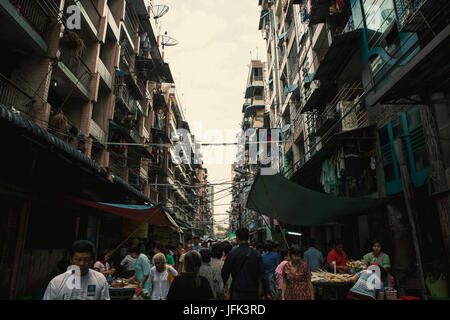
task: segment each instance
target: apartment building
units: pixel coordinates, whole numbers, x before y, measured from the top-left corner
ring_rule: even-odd
[[[179,242],[179,229],[188,218],[165,207],[169,199],[168,190],[174,190],[183,205],[192,206],[188,191],[179,184],[191,182],[194,175],[188,165],[170,172],[170,151],[176,143],[170,139],[174,129],[189,126],[180,119],[180,110],[169,65],[164,61],[159,38],[156,33],[159,16],[153,15],[158,11],[145,0],[45,0],[39,1],[17,0],[1,0],[0,5],[0,37],[4,46],[0,54],[0,126],[6,151],[1,161],[3,169],[0,175],[2,254],[0,264],[2,272],[0,296],[4,298],[14,298],[34,294],[31,290],[38,290],[55,275],[55,267],[64,257],[65,251],[75,239],[89,239],[101,250],[114,247],[124,239],[122,225],[124,219],[83,206],[68,199],[66,195],[94,202],[155,205],[161,204],[169,222],[181,217],[179,226],[173,221],[174,241]],[[73,12],[80,12],[80,27],[69,31]],[[41,234],[52,234],[53,241]],[[18,278],[19,273],[28,275]]]
[[[444,259],[448,264],[449,248],[448,204],[449,138],[448,64],[443,56],[448,42],[448,17],[450,5],[447,1],[360,0],[338,1],[319,0],[279,1],[261,1],[259,28],[267,42],[267,53],[270,100],[272,125],[284,126],[284,158],[281,173],[287,178],[311,189],[338,196],[387,198],[389,203],[382,211],[367,215],[363,214],[351,221],[324,228],[313,227],[303,231],[311,237],[323,242],[323,250],[327,249],[331,238],[342,237],[353,247],[347,252],[363,253],[370,238],[381,238],[395,254],[399,271],[413,259],[422,261],[424,271],[430,271],[432,263]],[[408,283],[403,272],[398,272],[405,290],[419,290],[421,285]],[[406,232],[408,228],[417,229],[418,234]],[[277,106],[277,90],[280,98]],[[413,190],[411,196],[406,189]]]
[[[268,80],[266,64],[258,60],[252,60],[250,63],[244,99],[244,103],[242,108],[243,118],[241,126],[243,135],[241,139],[242,145],[238,147],[237,162],[232,165],[233,188],[232,197],[231,220],[232,230],[235,231],[240,227],[244,227],[249,229],[252,241],[261,241],[266,239],[263,234],[266,230],[261,216],[254,211],[245,208],[245,205],[253,178],[257,173],[260,166],[257,158],[265,151],[267,156],[270,154],[271,128],[269,109],[267,106],[271,96],[268,88],[272,83],[272,79]],[[261,148],[260,142],[266,144],[267,150]],[[269,162],[261,167],[270,166]],[[265,129],[265,135],[259,131]],[[264,136],[265,142],[259,140]]]

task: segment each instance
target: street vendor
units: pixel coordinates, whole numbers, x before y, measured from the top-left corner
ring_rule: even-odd
[[[126,270],[122,274],[127,278],[131,277],[134,275],[135,271],[135,267],[137,259],[139,256],[138,252],[139,252],[138,248],[136,247],[132,247],[128,249],[128,255],[126,255],[123,259],[120,264],[120,266]]]
[[[386,271],[388,277],[384,277],[382,280],[385,285],[388,285],[389,281],[391,264],[390,266],[390,257],[385,253],[381,251],[382,247],[382,245],[380,241],[376,239],[374,240],[373,240],[371,244],[372,252],[368,253],[367,254],[363,256],[363,260],[368,266],[375,265],[381,267]]]
[[[152,267],[151,263],[148,257],[144,253],[140,253],[137,259],[135,267],[135,275],[130,278],[125,280],[126,283],[138,282],[138,289],[146,290],[151,293],[151,282],[149,278],[150,274],[150,271]]]
[[[349,290],[348,294],[347,299],[352,300],[384,300],[384,286],[382,282],[378,277],[376,273],[372,270],[362,270],[352,277],[347,280],[350,282],[356,282],[353,287]],[[386,278],[386,273],[384,268],[380,268],[380,275],[381,279]]]
[[[109,262],[110,260],[111,253],[109,250],[105,250],[104,254],[103,254],[102,258],[95,262],[93,269],[101,273],[106,277],[111,276],[116,272],[116,268],[111,268],[111,266]]]
[[[334,266],[333,262],[335,262],[336,266],[336,272],[341,273],[349,273],[350,269],[347,265],[348,257],[346,253],[344,252],[343,247],[343,242],[342,240],[338,240],[334,242],[334,247],[329,253],[327,259],[328,267],[331,273],[332,272],[334,271]]]

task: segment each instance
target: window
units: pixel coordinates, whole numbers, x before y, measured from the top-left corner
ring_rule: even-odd
[[[360,0],[351,0],[352,15],[355,29],[363,28],[364,27],[363,20],[362,12],[360,2]]]
[[[415,106],[411,108],[406,112],[408,127],[411,132],[412,131],[422,125],[422,121],[420,111],[420,106]]]
[[[364,15],[367,27],[369,29],[382,33],[387,29],[390,24],[395,18],[395,14],[393,0],[363,0]]]
[[[388,195],[399,193],[402,191],[402,184],[393,143],[396,138],[403,136],[405,143],[405,147],[409,162],[409,166],[411,179],[415,187],[423,186],[425,182],[430,174],[430,169],[423,128],[420,112],[420,106],[413,106],[378,131],[386,186],[386,191]]]

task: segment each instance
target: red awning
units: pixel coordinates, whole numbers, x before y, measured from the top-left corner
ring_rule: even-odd
[[[137,205],[130,205],[95,202],[82,199],[66,195],[63,195],[63,197],[86,206],[90,207],[125,218],[160,227],[174,227],[178,229],[179,227],[166,213],[161,207],[160,205],[155,206]]]

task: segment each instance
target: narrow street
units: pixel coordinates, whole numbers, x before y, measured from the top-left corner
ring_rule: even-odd
[[[0,300],[262,300],[385,300],[449,300],[450,254],[450,35],[450,0],[241,0],[230,3],[220,0],[0,0],[0,38],[2,42],[0,69],[0,134],[4,151],[0,160]],[[191,304],[184,315],[197,315],[196,304]],[[212,317],[223,310],[205,309]],[[256,304],[250,313],[264,314]],[[226,309],[231,315],[242,307]]]

